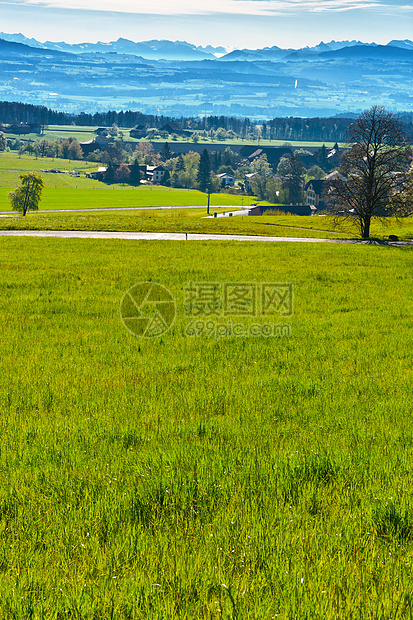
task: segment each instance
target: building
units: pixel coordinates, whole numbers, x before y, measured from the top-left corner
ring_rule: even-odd
[[[147,130],[146,126],[142,125],[137,125],[132,129],[130,130],[129,134],[131,138],[139,139],[145,137],[146,135]]]
[[[91,172],[85,174],[86,177],[89,178],[100,181],[103,181],[105,173],[107,169],[107,167],[99,167],[97,171]]]
[[[144,164],[140,164],[139,168],[140,168],[141,172],[143,175],[143,180],[147,182],[151,182],[155,184],[160,183],[165,175],[166,169],[163,165],[151,166]]]
[[[345,181],[345,178],[338,171],[334,171],[325,176],[324,180],[319,180],[313,179],[307,182],[305,186],[306,198],[306,204],[319,209],[326,209],[326,204],[322,194],[327,195],[327,194],[331,188],[331,181],[338,179]]]
[[[178,123],[172,122],[168,123],[167,123],[161,127],[159,131],[162,132],[170,134],[174,133],[179,134],[185,133],[181,126]]]
[[[325,186],[325,182],[322,180],[318,180],[314,179],[307,182],[305,186],[306,198],[306,205],[312,206],[318,208],[325,206],[322,199],[323,190]]]
[[[274,173],[275,172],[282,157],[291,157],[293,150],[289,147],[259,147],[251,145],[245,145],[239,150],[240,154],[243,158],[246,165],[250,164],[257,158],[265,154],[268,162]]]
[[[235,177],[226,173],[222,173],[215,176],[218,178],[220,182],[220,186],[223,188],[228,187],[234,187],[235,185]]]
[[[105,150],[105,147],[109,144],[109,139],[105,136],[101,135],[97,135],[96,137],[90,140],[85,142],[81,142],[80,145],[85,157],[96,150]]]
[[[8,126],[6,130],[4,127],[3,131],[7,131],[8,133],[21,134],[19,135],[32,133],[41,134],[41,124],[33,123],[27,123],[21,122],[19,123],[13,123]]]
[[[251,182],[256,173],[249,173],[245,175],[245,179],[244,184],[245,192],[250,193],[251,191]]]

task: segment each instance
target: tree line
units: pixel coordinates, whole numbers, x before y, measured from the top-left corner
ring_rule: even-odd
[[[111,110],[104,112],[74,114],[52,110],[44,106],[37,105],[3,101],[0,104],[0,122],[5,123],[19,122],[46,125],[60,125],[97,126],[110,127],[114,125],[119,127],[130,128],[141,126],[149,128],[160,129],[164,126],[171,123],[179,124],[182,130],[188,132],[204,131],[209,132],[221,129],[227,132],[233,132],[234,137],[252,137],[273,140],[299,140],[329,142],[343,142],[346,138],[346,128],[353,119],[341,117],[321,118],[275,118],[265,122],[252,120],[245,118],[222,116],[189,117],[173,118],[161,115],[151,115],[136,111],[119,111]],[[399,115],[405,132],[409,138],[413,138],[413,112],[406,112]]]

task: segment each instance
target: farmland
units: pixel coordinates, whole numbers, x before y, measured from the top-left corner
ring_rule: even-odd
[[[1,216],[0,227],[6,230],[67,230],[145,232],[233,234],[288,237],[302,237],[338,239],[354,239],[358,237],[358,230],[349,222],[345,227],[341,221],[337,224],[329,217],[278,215],[266,215],[259,217],[206,218],[206,208],[138,210],[87,212],[87,211],[54,213],[42,212],[30,213],[24,218],[19,215]],[[400,240],[413,240],[413,217],[399,221],[389,218],[384,226],[379,220],[373,220],[371,233],[373,239],[384,240],[391,234],[397,235]],[[101,195],[122,195],[127,192],[113,192],[105,192]],[[225,210],[225,206],[210,209],[219,213]],[[109,207],[122,203],[109,202],[105,205]],[[65,203],[61,202],[61,209]]]
[[[1,227],[5,229],[59,230],[92,230],[208,233],[214,233],[296,237],[355,238],[358,233],[352,225],[338,226],[329,217],[309,217],[269,214],[262,217],[205,219],[207,198],[205,194],[195,190],[176,189],[157,186],[141,186],[137,188],[122,184],[108,185],[94,180],[67,174],[41,173],[45,186],[39,212],[29,214],[24,218],[14,215],[1,218]],[[87,162],[35,157],[23,154],[20,158],[14,153],[1,153],[0,158],[0,211],[7,212],[12,210],[7,195],[13,187],[18,185],[20,172],[55,168],[81,174],[95,170],[98,164],[92,164]],[[389,234],[397,234],[401,240],[410,240],[413,236],[413,217],[398,221],[389,219],[386,226],[375,220],[372,226],[372,237],[385,240]],[[229,207],[247,207],[256,201],[256,197],[220,193],[211,195],[211,212],[219,213]],[[131,208],[196,206],[204,208],[148,211],[127,211]],[[47,213],[49,211],[58,211],[90,209],[118,209],[126,209],[120,212]]]
[[[138,188],[132,188],[128,186],[108,186],[90,179],[79,179],[64,175],[53,175],[54,179],[63,177],[63,181],[69,180],[65,187],[46,187],[39,207],[42,211],[55,210],[95,208],[120,208],[170,206],[196,206],[207,205],[207,196],[196,190],[186,190],[146,186],[142,186]],[[225,194],[211,194],[211,205],[237,205],[241,207],[242,197]],[[8,198],[9,188],[2,190],[0,187],[0,210],[5,212],[11,210]],[[254,199],[246,199],[245,204],[251,203]],[[48,175],[41,174],[43,178]],[[90,184],[89,188],[84,186]]]
[[[44,138],[48,140],[55,140],[66,139],[70,137],[74,138],[80,142],[84,142],[96,137],[95,127],[51,126],[45,128],[41,135],[34,133],[28,133],[23,136],[24,141],[36,141]],[[168,142],[172,148],[175,143],[186,143],[191,140],[190,135],[179,135],[175,134],[171,137],[160,136],[156,133],[150,140],[143,138],[138,139],[130,136],[130,128],[123,128],[119,128],[123,135],[123,139],[133,144],[140,142],[152,142],[163,143]],[[251,137],[244,139],[236,137],[226,138],[218,141],[211,138],[201,136],[199,144],[210,144],[236,146],[241,146],[251,143]],[[324,143],[326,147],[333,147],[336,141],[328,141],[288,140],[289,144],[294,147],[321,147]],[[285,144],[286,140],[268,139],[261,138],[257,143],[257,148],[261,146],[281,146]],[[5,132],[8,138],[14,137],[13,134]]]
[[[232,618],[412,618],[411,563],[413,559],[412,386],[413,305],[411,295],[412,250],[387,247],[226,243],[144,242],[3,238],[0,249],[3,326],[0,398],[2,432],[0,437],[1,583],[0,617],[153,619]],[[290,338],[188,336],[185,288],[189,282],[291,282],[294,286],[294,316],[270,316],[266,320],[290,324]],[[135,283],[149,280],[166,285],[177,301],[177,319],[171,330],[158,339],[145,340],[132,336],[120,323],[119,304],[125,291]]]
[[[74,176],[69,173],[83,174],[97,170],[98,165],[82,161],[74,161],[62,159],[42,158],[37,159],[33,156],[24,155],[20,158],[14,153],[0,153],[0,211],[7,211],[11,210],[8,194],[11,189],[19,184],[19,176],[22,172],[31,171],[40,173],[44,181],[45,189],[40,206],[41,210],[50,210],[112,207],[117,208],[157,206],[199,206],[207,203],[207,195],[195,190],[185,190],[154,186],[141,186],[137,188],[128,185],[118,184],[112,186],[81,176]],[[211,198],[211,205],[237,205],[241,206],[244,200],[246,205],[252,202],[254,198],[225,194],[213,194]],[[54,168],[67,173],[65,174],[44,172],[40,170]]]

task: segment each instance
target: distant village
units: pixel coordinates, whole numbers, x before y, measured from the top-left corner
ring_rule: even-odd
[[[258,201],[276,204],[278,210],[307,216],[325,208],[323,197],[330,180],[336,178],[342,150],[337,143],[332,147],[315,147],[296,148],[287,142],[281,146],[260,145],[260,135],[253,143],[228,142],[228,136],[222,128],[207,136],[198,131],[190,133],[178,123],[169,122],[156,130],[144,125],[138,125],[128,131],[129,136],[116,126],[95,128],[95,137],[80,142],[70,137],[66,140],[52,141],[40,137],[44,128],[38,123],[17,123],[0,124],[0,129],[6,137],[5,148],[32,153],[39,157],[49,156],[85,160],[98,163],[97,170],[86,174],[90,178],[105,183],[127,183],[132,185],[157,184],[181,188],[198,188],[198,169],[200,156],[206,149],[209,159],[211,182],[210,191],[220,191],[256,196]],[[37,139],[22,140],[22,135],[37,134]],[[263,205],[255,209],[255,214],[264,212],[269,207]],[[47,171],[60,172],[57,167]],[[295,161],[295,171],[289,169]]]

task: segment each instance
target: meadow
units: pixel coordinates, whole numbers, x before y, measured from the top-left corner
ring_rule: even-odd
[[[0,245],[2,330],[0,389],[0,619],[186,619],[347,619],[412,618],[413,504],[412,348],[413,344],[412,250],[377,246],[203,242],[148,242],[3,238]],[[187,288],[188,282],[289,282],[294,284],[294,316],[215,317],[218,322],[289,324],[290,337],[188,335]],[[178,306],[174,326],[159,338],[146,340],[132,335],[121,325],[119,303],[130,286],[143,281],[159,282],[171,291]]]
[[[110,186],[94,180],[53,174],[54,179],[59,178],[66,183],[70,183],[73,187],[46,187],[43,192],[42,200],[39,205],[39,213],[50,210],[82,209],[93,208],[97,209],[112,208],[149,207],[166,206],[200,206],[205,205],[205,212],[207,204],[207,195],[196,190],[176,189],[157,186],[140,186],[136,188],[117,184]],[[230,205],[242,206],[242,198],[237,195],[223,194],[211,194],[211,213],[215,206]],[[11,210],[10,202],[8,198],[9,189],[0,189],[0,210],[4,212]],[[253,198],[244,199],[245,204],[254,202]],[[48,176],[42,173],[42,177]]]
[[[3,184],[2,178],[5,171],[15,171],[20,173],[27,171],[39,172],[43,169],[50,168],[57,168],[63,170],[84,172],[97,170],[100,164],[88,162],[81,160],[70,160],[61,158],[37,157],[23,153],[20,157],[16,151],[0,152],[0,180]]]
[[[196,190],[177,189],[151,185],[136,187],[123,184],[108,185],[91,179],[64,174],[42,173],[45,185],[38,212],[29,214],[24,218],[19,217],[1,218],[0,227],[8,229],[91,230],[209,233],[216,233],[295,237],[358,238],[358,232],[351,223],[335,222],[330,217],[310,217],[283,215],[276,211],[268,213],[261,217],[238,218],[209,220],[203,219],[206,214],[207,195]],[[99,164],[92,164],[87,162],[34,157],[29,155],[18,156],[14,153],[0,153],[0,212],[12,212],[7,193],[19,184],[19,173],[26,171],[37,171],[56,167],[61,170],[83,173],[95,170]],[[402,240],[411,240],[413,236],[413,217],[399,221],[389,218],[384,226],[378,219],[373,222],[371,235],[376,239],[387,239],[390,234],[396,235]],[[247,207],[257,202],[257,197],[220,193],[211,195],[210,212],[220,213],[228,207]],[[134,211],[91,213],[74,213],[48,214],[47,211],[62,211],[66,210],[161,207],[168,206],[203,207],[199,209],[138,212]],[[269,205],[264,201],[259,201],[261,205]]]
[[[207,204],[207,198],[205,194],[196,190],[177,189],[159,186],[143,186],[135,187],[125,184],[108,185],[82,176],[73,176],[69,174],[45,173],[41,170],[55,168],[62,171],[83,173],[95,171],[100,164],[69,160],[48,158],[38,158],[28,155],[23,155],[19,158],[15,153],[0,153],[0,211],[11,211],[11,206],[8,197],[9,191],[20,184],[19,174],[31,171],[41,174],[44,181],[44,189],[39,210],[56,210],[89,208],[167,206],[198,206]],[[255,201],[255,197],[247,197],[220,193],[211,195],[211,205],[248,205]]]
[[[30,212],[24,217],[18,214],[12,214],[8,217],[3,215],[0,220],[0,228],[4,230],[67,230],[144,232],[229,234],[311,238],[344,239],[359,239],[358,231],[352,222],[345,223],[341,221],[335,222],[333,218],[320,216],[271,215],[223,218],[206,218],[206,207],[202,208],[138,210],[88,212],[86,211],[51,213],[46,211]],[[411,241],[413,237],[413,216],[400,221],[390,218],[384,224],[376,219],[372,221],[371,234],[373,240],[388,240],[389,235],[397,235],[401,241]],[[226,211],[226,206],[212,206],[210,212],[222,213]],[[105,192],[100,195],[121,197],[123,192]],[[122,202],[108,201],[106,207],[121,206]],[[89,207],[94,203],[88,202]],[[75,190],[77,194],[82,190]]]
[[[314,222],[288,221],[288,217],[279,216],[282,223],[278,226],[278,218],[267,217],[252,217],[206,218],[206,208],[202,209],[175,209],[128,211],[115,212],[111,211],[94,212],[50,213],[44,212],[30,213],[24,217],[18,215],[2,216],[0,220],[0,228],[4,230],[83,230],[141,232],[175,232],[254,235],[300,237],[351,238],[355,236],[355,231],[345,233],[333,231],[331,219],[321,218],[322,230],[313,230]],[[212,209],[218,213],[224,211],[224,207]]]
[[[95,131],[97,127],[66,126],[50,125],[44,129],[44,133],[40,135],[34,133],[22,135],[24,140],[30,140],[34,141],[42,139],[53,140],[67,139],[71,136],[80,142],[84,142],[96,137]],[[123,135],[123,139],[134,143],[143,142],[154,142],[163,143],[168,142],[173,149],[173,143],[188,142],[192,142],[189,134],[186,136],[180,136],[175,134],[175,139],[171,136],[165,137],[155,137],[148,140],[144,138],[137,139],[130,136],[130,128],[119,128]],[[236,145],[241,145],[250,144],[254,142],[250,139],[235,138],[220,140],[214,140],[209,137],[200,137],[199,144]],[[323,141],[296,141],[292,140],[287,142],[294,147],[321,147],[324,143],[326,147],[333,147],[335,142]],[[260,141],[256,140],[258,146],[281,146],[286,144],[286,140],[272,140],[260,138]],[[6,132],[7,138],[16,138],[15,134],[10,134]]]
[[[0,211],[5,210],[10,210],[10,204],[8,198],[8,192],[18,186],[20,182],[19,175],[26,172],[35,172],[41,175],[46,189],[56,188],[63,189],[71,189],[82,188],[86,189],[99,188],[103,185],[91,179],[88,179],[83,176],[77,177],[69,174],[47,173],[42,172],[43,169],[57,169],[62,171],[79,173],[83,175],[87,172],[92,172],[98,169],[99,164],[80,161],[76,161],[64,159],[42,158],[23,154],[20,158],[16,152],[2,152],[0,155]]]

